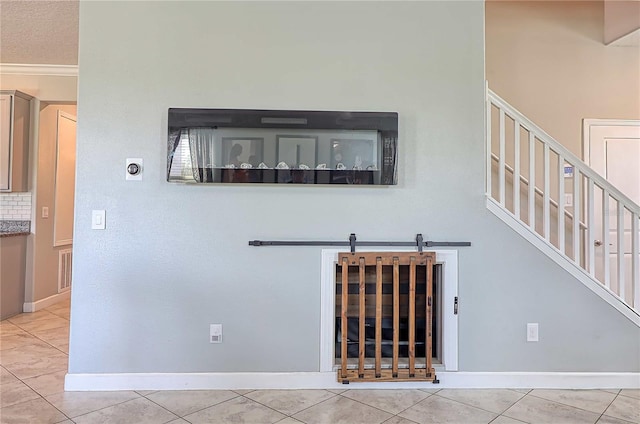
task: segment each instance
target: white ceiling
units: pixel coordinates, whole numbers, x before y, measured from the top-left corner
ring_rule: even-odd
[[[79,4],[78,0],[52,0],[48,1],[34,0],[0,0],[0,63],[78,65],[78,16]]]

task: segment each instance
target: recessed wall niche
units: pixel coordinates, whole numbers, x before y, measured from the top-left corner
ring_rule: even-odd
[[[397,160],[398,114],[393,112],[295,111],[274,110],[170,108],[168,114],[168,138],[167,181],[183,183],[237,183],[397,185]]]

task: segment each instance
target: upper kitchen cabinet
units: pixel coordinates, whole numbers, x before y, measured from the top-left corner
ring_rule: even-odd
[[[19,192],[28,191],[29,136],[30,118],[30,102],[33,97],[18,91],[11,91],[1,90],[0,95],[0,192]]]

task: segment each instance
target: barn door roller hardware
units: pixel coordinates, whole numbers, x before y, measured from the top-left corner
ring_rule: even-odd
[[[257,247],[264,246],[349,246],[351,253],[355,253],[356,247],[371,246],[412,246],[417,247],[418,251],[422,252],[423,248],[438,247],[466,247],[471,246],[471,242],[447,242],[424,240],[421,233],[417,234],[415,240],[406,242],[402,241],[357,241],[355,233],[351,233],[349,237],[348,241],[276,241],[254,240],[249,241],[249,245]]]

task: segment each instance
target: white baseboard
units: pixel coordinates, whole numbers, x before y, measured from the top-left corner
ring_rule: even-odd
[[[406,383],[353,383],[344,385],[337,382],[335,372],[293,372],[289,373],[130,373],[108,374],[82,374],[68,373],[65,378],[65,391],[163,390],[268,389],[358,389],[473,388],[534,388],[579,389],[640,389],[640,373],[593,373],[571,372],[440,372],[436,374],[441,383],[435,384],[426,382]]]
[[[37,311],[43,309],[70,298],[70,291],[66,291],[48,297],[35,302],[25,302],[23,305],[23,312],[28,313]]]

